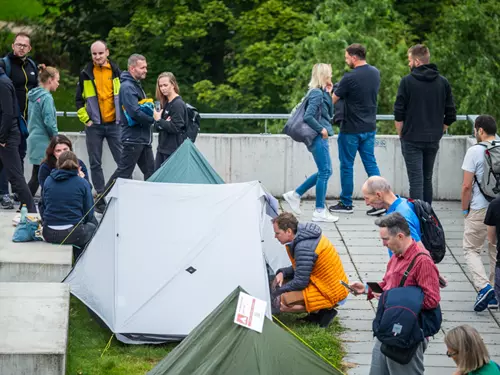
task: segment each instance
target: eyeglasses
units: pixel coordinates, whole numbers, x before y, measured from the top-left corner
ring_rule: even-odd
[[[446,354],[449,358],[450,358],[457,355],[458,353],[459,352],[455,352],[451,353],[447,351]]]
[[[23,48],[24,49],[30,47],[29,45],[18,43],[16,43],[13,45],[19,48]]]

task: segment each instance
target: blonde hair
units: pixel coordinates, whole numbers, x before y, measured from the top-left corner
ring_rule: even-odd
[[[59,72],[56,68],[49,66],[46,67],[41,69],[40,68],[38,78],[40,82],[41,83],[45,83],[47,82],[49,78],[55,78],[58,74],[59,76]]]
[[[168,78],[170,82],[174,87],[174,90],[178,95],[180,91],[178,84],[175,77],[173,73],[169,72],[163,72],[158,76],[156,86],[156,96],[157,100],[161,102],[162,106],[163,107],[167,101],[167,96],[163,95],[159,87],[159,82],[161,78]]]
[[[488,351],[484,343],[482,338],[476,329],[468,325],[462,325],[454,328],[447,333],[444,339],[444,341],[448,348],[456,352],[455,361],[460,372],[465,374],[478,369],[489,363],[490,359]]]
[[[332,77],[332,69],[330,64],[318,63],[313,66],[312,71],[311,79],[308,85],[309,89],[320,88],[324,88],[327,79]]]
[[[76,156],[72,151],[64,151],[59,157],[56,164],[57,169],[70,170],[78,170],[79,166],[78,158]]]

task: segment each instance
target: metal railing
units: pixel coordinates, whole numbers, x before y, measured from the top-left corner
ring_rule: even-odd
[[[268,135],[268,120],[287,120],[290,116],[290,114],[263,114],[229,113],[200,113],[201,119],[223,119],[230,120],[228,119],[243,120],[264,120],[264,133]],[[474,121],[480,115],[457,115],[457,121],[470,121],[472,124],[472,135],[474,132]],[[379,114],[381,115],[376,115],[376,121],[394,121],[394,115]],[[56,114],[61,117],[77,117],[77,112],[61,111],[57,111]]]

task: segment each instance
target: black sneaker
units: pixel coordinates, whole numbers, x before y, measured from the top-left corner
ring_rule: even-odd
[[[0,205],[5,209],[14,209],[14,203],[9,194],[4,194],[0,200]]]
[[[338,313],[338,311],[334,308],[330,309],[324,309],[319,311],[317,315],[319,315],[318,319],[318,323],[321,328],[327,328],[334,319]]]
[[[337,204],[329,207],[329,211],[331,212],[342,213],[353,213],[353,207],[344,205],[342,202],[338,202]]]
[[[373,208],[369,210],[368,210],[366,214],[370,216],[380,216],[386,213],[386,209],[384,208]]]
[[[103,214],[106,208],[106,203],[105,198],[98,195],[96,198],[96,202],[94,208],[94,210],[98,213]]]

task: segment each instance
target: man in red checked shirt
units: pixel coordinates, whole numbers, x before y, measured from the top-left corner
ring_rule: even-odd
[[[384,246],[388,247],[394,254],[389,261],[383,280],[379,284],[384,291],[398,287],[408,267],[417,254],[421,252],[427,253],[416,258],[413,267],[409,273],[404,286],[416,286],[420,287],[424,295],[422,310],[430,310],[436,308],[440,301],[439,272],[432,259],[426,251],[422,250],[412,238],[407,221],[402,215],[396,212],[380,218],[376,220],[375,224],[380,227],[380,235]],[[372,359],[370,375],[389,374],[400,374],[411,375],[424,374],[424,364],[423,355],[427,345],[427,340],[424,340],[409,363],[404,365],[398,363],[385,356],[380,350],[381,343],[377,338],[372,354]],[[368,299],[380,296],[372,292],[371,288],[360,282],[356,282],[350,285],[357,294],[368,294]]]

